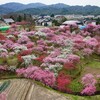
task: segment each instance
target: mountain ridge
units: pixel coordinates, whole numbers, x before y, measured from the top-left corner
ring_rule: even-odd
[[[18,12],[22,13],[35,14],[35,15],[37,14],[41,15],[39,14],[52,14],[50,13],[57,14],[82,14],[84,15],[89,14],[93,14],[95,15],[100,14],[100,7],[96,6],[86,5],[88,6],[82,6],[76,5],[78,6],[72,6],[62,3],[53,4],[47,5],[39,2],[35,3],[23,4],[21,3],[12,2],[8,3],[0,5],[0,14],[4,14],[13,13],[11,12],[16,13],[20,13]]]

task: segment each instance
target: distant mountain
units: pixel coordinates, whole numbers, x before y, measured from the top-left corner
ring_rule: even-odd
[[[55,8],[51,7],[44,7],[42,8],[34,8],[26,9],[21,11],[15,12],[18,13],[23,13],[37,15],[46,15],[57,14],[61,14],[62,10],[62,9]]]
[[[25,5],[26,8],[24,9],[29,8],[34,8],[43,7],[47,5],[40,3],[32,3]]]
[[[31,8],[36,8],[46,6],[45,4],[39,3],[31,3],[26,5],[24,4],[12,2],[11,3],[7,3],[2,5],[0,5],[0,7],[2,7],[6,9],[11,9],[13,12],[26,9]]]
[[[0,14],[6,14],[10,12],[10,13],[14,11],[8,8],[9,9],[7,9],[3,7],[0,7]]]
[[[58,3],[56,4],[49,5],[50,7],[59,8],[65,8],[70,6],[63,3]]]
[[[89,14],[87,15],[91,14],[96,15],[100,14],[100,7],[96,6],[89,6],[91,5],[83,6],[71,6],[61,3],[54,4],[50,5],[46,5],[41,3],[34,3],[26,4],[26,5],[24,4],[12,2],[13,3],[8,3],[1,5],[0,6],[0,14],[5,14],[13,12],[16,13],[14,12],[19,13],[33,14],[37,15],[44,14],[50,14],[48,15],[53,14],[81,14],[85,15]]]
[[[44,7],[36,8],[26,9],[18,12],[23,13],[38,15],[44,14],[48,15],[55,14],[59,14],[63,15],[68,14],[75,14],[90,15],[99,15],[100,13],[100,7],[95,6],[91,6],[89,5],[84,7],[82,6],[70,6],[64,7],[62,8],[61,6],[61,8],[53,6],[49,6],[42,8]]]
[[[7,3],[0,6],[6,9],[12,9],[13,11],[24,10],[23,7],[24,9],[25,5],[20,3],[16,3],[12,2],[13,3]]]

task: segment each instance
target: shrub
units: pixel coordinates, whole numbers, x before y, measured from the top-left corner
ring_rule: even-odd
[[[25,69],[24,68],[20,69],[17,69],[16,72],[18,75],[21,75],[27,78],[34,79],[40,81],[45,84],[49,86],[54,86],[55,84],[55,80],[56,82],[55,78],[54,73],[53,73],[49,71],[43,70],[36,66],[31,66],[33,67],[29,67]]]
[[[93,75],[91,74],[86,74],[82,79],[82,84],[85,86],[90,86],[91,85],[95,86],[97,82]]]
[[[92,85],[86,87],[82,90],[81,94],[89,95],[89,96],[94,94],[96,91],[96,87]]]
[[[92,74],[86,74],[82,79],[82,84],[84,85],[84,89],[82,90],[81,94],[92,95],[96,92],[96,85],[97,81],[96,80]]]
[[[75,65],[73,64],[74,63],[68,62],[64,64],[64,68],[68,70],[72,70],[75,69]]]
[[[71,77],[67,75],[63,74],[65,73],[60,73],[57,78],[57,86],[58,90],[63,91],[61,92],[66,92],[70,93],[71,91],[69,87],[69,86],[71,82]]]

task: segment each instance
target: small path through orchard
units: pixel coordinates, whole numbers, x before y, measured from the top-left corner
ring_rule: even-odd
[[[6,90],[5,91],[7,95],[7,100],[72,100],[68,97],[63,95],[52,90],[50,90],[46,88],[43,88],[45,87],[39,85],[32,81],[27,79],[12,79],[10,84]]]

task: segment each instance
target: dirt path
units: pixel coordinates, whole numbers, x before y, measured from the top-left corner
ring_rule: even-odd
[[[5,91],[7,94],[7,100],[72,100],[68,97],[65,97],[61,94],[60,93],[56,93],[56,92],[43,87],[39,85],[38,85],[32,81],[25,79],[14,79],[12,80],[11,81],[11,82],[9,86]]]
[[[100,100],[100,95],[87,97],[77,96],[66,94],[66,95],[55,91],[51,89],[48,89],[40,85],[39,85],[35,82],[31,80],[25,79],[10,79],[11,83],[10,81],[10,84],[4,92],[7,94],[7,100]],[[1,83],[6,80],[0,80],[0,84]]]

